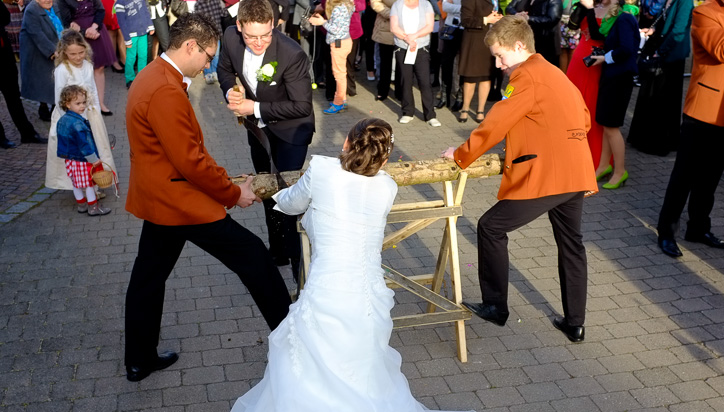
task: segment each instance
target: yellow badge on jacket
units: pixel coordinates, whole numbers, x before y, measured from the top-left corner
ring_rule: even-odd
[[[515,89],[512,85],[508,84],[503,94],[502,100],[509,98],[512,94]]]

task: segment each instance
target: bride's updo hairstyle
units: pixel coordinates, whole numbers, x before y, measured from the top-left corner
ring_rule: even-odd
[[[343,169],[356,174],[367,176],[375,176],[385,162],[389,157],[394,144],[394,137],[390,124],[383,120],[375,118],[368,118],[360,121],[353,126],[347,136],[348,144],[347,150],[340,154],[339,158]]]

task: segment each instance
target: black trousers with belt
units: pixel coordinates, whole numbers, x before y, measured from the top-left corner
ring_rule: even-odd
[[[500,200],[479,219],[477,231],[480,286],[484,303],[495,305],[502,313],[508,313],[508,282],[509,276],[508,233],[525,225],[547,212],[553,229],[554,236],[558,249],[558,267],[564,316],[570,326],[583,326],[585,318],[587,283],[587,262],[585,248],[582,242],[581,223],[583,200],[583,192],[574,192],[527,200]]]
[[[275,329],[286,316],[291,300],[284,282],[263,242],[255,235],[227,215],[224,219],[207,224],[176,226],[162,226],[144,220],[139,243],[138,254],[134,264],[126,296],[125,327],[125,365],[142,366],[151,364],[157,355],[157,351],[165,293],[165,284],[188,240],[216,258],[237,275],[248,290],[271,329]]]
[[[711,231],[710,215],[714,204],[714,195],[724,171],[724,159],[721,155],[724,151],[724,127],[714,125],[703,122],[684,114],[681,129],[681,137],[674,167],[671,174],[658,222],[658,235],[660,239],[674,239],[678,228],[679,220],[688,199],[688,209],[687,236],[698,237]]]
[[[296,224],[297,216],[290,216],[272,209],[276,203],[273,199],[263,200],[266,222],[268,231],[269,249],[274,258],[287,258],[291,259],[295,276],[298,272],[298,264],[301,254],[301,243]],[[302,169],[307,155],[308,145],[295,145],[287,142],[274,135],[267,126],[261,129],[266,133],[270,144],[271,156],[278,171],[280,172],[298,170]],[[269,155],[266,150],[252,133],[248,131],[248,139],[251,151],[252,162],[257,173],[271,172],[271,165],[269,159]]]

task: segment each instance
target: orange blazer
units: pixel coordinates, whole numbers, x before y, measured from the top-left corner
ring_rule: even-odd
[[[231,182],[224,168],[218,166],[205,148],[203,134],[182,83],[183,75],[162,58],[155,60],[139,73],[129,91],[126,110],[126,122],[130,148],[131,167],[126,209],[139,218],[161,225],[188,225],[208,223],[223,219],[226,215],[225,207],[232,208],[240,196],[240,188]]]
[[[724,126],[724,0],[711,0],[695,8],[693,14],[691,33],[693,48],[693,60],[692,73],[684,107],[685,114],[703,122],[719,126]]]
[[[581,191],[598,191],[593,163],[587,140],[587,132],[590,127],[590,114],[579,91],[558,68],[550,64],[539,54],[535,54],[513,71],[503,100],[494,105],[483,122],[453,154],[457,163],[463,169],[505,138],[505,159],[498,199],[520,200]]]

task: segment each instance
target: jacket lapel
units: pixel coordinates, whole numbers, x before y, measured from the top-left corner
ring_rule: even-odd
[[[274,29],[270,46],[266,50],[262,63],[262,67],[266,64],[274,61],[278,61],[277,56],[277,47],[279,43],[277,40],[278,36],[283,35],[282,33]],[[257,96],[262,95],[271,82],[259,81],[257,85]],[[275,81],[276,75],[280,70],[278,66],[277,66],[275,74],[273,77],[272,81]]]

